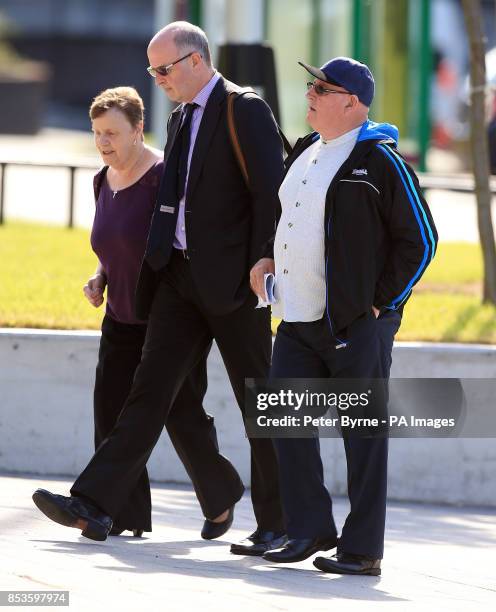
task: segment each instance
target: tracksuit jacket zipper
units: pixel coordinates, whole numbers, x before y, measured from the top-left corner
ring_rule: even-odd
[[[334,327],[332,322],[331,309],[331,305],[329,299],[329,274],[328,270],[329,264],[329,257],[331,233],[331,226],[332,214],[334,206],[334,186],[348,173],[349,169],[356,165],[359,160],[363,155],[362,150],[363,148],[358,141],[350,155],[335,175],[328,188],[326,195],[325,214],[327,243],[325,246],[325,275],[326,297],[326,312],[331,334],[338,342],[336,349],[347,347],[347,342],[341,339],[335,335]],[[359,145],[360,152],[356,149]]]

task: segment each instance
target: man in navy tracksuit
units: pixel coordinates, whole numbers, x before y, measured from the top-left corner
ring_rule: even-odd
[[[374,95],[374,80],[367,66],[349,58],[335,58],[319,68],[301,64],[315,79],[307,85],[308,122],[315,131],[298,141],[286,164],[286,174],[279,192],[282,209],[272,253],[252,273],[252,288],[263,296],[263,273],[275,270],[277,304],[272,311],[282,319],[275,341],[271,371],[271,378],[330,378],[388,379],[393,339],[401,321],[402,308],[436,251],[437,235],[431,215],[420,190],[417,177],[396,150],[398,131],[393,125],[371,123],[367,114]],[[281,549],[264,553],[264,558],[273,562],[298,562],[321,550],[337,549],[337,554],[329,559],[318,556],[313,565],[324,571],[335,573],[379,575],[384,543],[388,442],[387,437],[343,437],[347,463],[350,510],[338,541],[330,496],[325,486],[318,437],[274,439],[279,462],[288,541]]]

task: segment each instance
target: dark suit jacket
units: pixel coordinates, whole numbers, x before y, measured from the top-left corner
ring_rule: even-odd
[[[192,275],[201,299],[209,313],[220,315],[233,311],[244,303],[250,294],[249,273],[251,268],[264,254],[268,241],[274,233],[278,193],[284,170],[283,165],[282,145],[272,113],[266,103],[255,94],[247,93],[235,100],[234,113],[237,132],[248,170],[249,187],[245,182],[234,153],[227,126],[227,96],[230,91],[242,92],[241,88],[221,77],[210,95],[201,122],[192,157],[187,187],[185,211],[187,245]],[[157,276],[148,263],[145,255],[138,283],[136,297],[136,310],[138,318],[147,319],[157,283]],[[158,195],[148,240],[147,255],[158,246],[158,215],[168,215],[167,223],[176,225],[178,205],[175,201],[175,214],[164,212],[164,207],[172,204],[163,200],[164,189]],[[163,156],[166,164],[180,121],[182,105],[171,113],[168,124],[168,137]],[[171,231],[166,250],[171,251],[174,232]]]

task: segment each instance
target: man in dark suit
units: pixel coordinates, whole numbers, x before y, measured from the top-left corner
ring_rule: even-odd
[[[137,316],[148,319],[147,335],[134,383],[117,424],[71,488],[72,497],[53,496],[45,500],[43,511],[51,518],[66,525],[82,527],[84,535],[105,540],[112,517],[116,516],[142,471],[160,435],[172,403],[186,377],[202,357],[213,338],[218,343],[240,410],[244,412],[244,377],[262,378],[268,375],[271,350],[270,311],[265,308],[256,309],[258,299],[250,287],[250,279],[274,230],[278,189],[283,173],[282,145],[272,113],[264,101],[250,93],[239,96],[235,104],[235,122],[248,173],[248,183],[243,177],[230,140],[227,119],[227,95],[242,90],[222,77],[212,66],[207,38],[200,29],[185,22],[175,22],[157,33],[149,45],[150,74],[170,98],[180,104],[169,117],[167,143],[164,153],[165,166],[137,291]],[[258,529],[245,542],[232,546],[232,553],[259,555],[284,543],[285,539],[279,492],[277,462],[271,439],[250,439],[252,499]],[[205,525],[208,537],[219,537],[231,526],[234,507],[218,508],[222,521]],[[212,487],[216,487],[216,474],[210,474]]]

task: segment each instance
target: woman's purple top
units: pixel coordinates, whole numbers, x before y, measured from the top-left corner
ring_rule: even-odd
[[[150,168],[136,183],[115,193],[110,189],[106,176],[103,178],[96,202],[95,216],[91,236],[91,245],[105,271],[107,278],[107,297],[106,314],[120,322],[130,324],[144,323],[136,318],[134,306],[136,285],[144,252],[163,168],[163,162],[159,161]],[[99,181],[96,176],[95,184]]]

